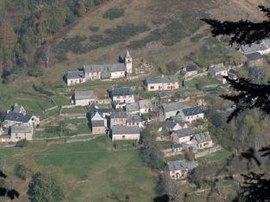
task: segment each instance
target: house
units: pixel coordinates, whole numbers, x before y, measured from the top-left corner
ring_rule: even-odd
[[[182,69],[180,70],[181,72],[184,76],[184,77],[188,77],[193,76],[197,74],[198,74],[198,67],[195,65],[188,65],[180,68]]]
[[[16,142],[23,139],[30,140],[32,140],[33,134],[33,126],[31,125],[14,125],[10,127],[10,138],[12,142]]]
[[[171,178],[171,179],[176,180],[183,180],[187,178],[189,172],[191,171],[198,166],[198,162],[196,161],[176,160],[178,161],[171,161],[167,162],[167,171],[169,174]]]
[[[111,113],[110,109],[101,108],[93,107],[88,115],[89,120],[92,133],[93,134],[106,134],[106,132],[108,128],[108,120]]]
[[[126,126],[127,120],[127,113],[123,111],[119,111],[121,112],[112,112],[110,118],[110,127],[117,126]]]
[[[199,133],[194,135],[192,139],[192,141],[196,141],[197,145],[198,150],[199,149],[202,149],[209,148],[213,146],[213,143],[210,135],[208,131],[207,132]]]
[[[262,55],[266,55],[270,53],[270,39],[265,39],[260,42],[253,43],[249,45],[244,45],[240,46],[240,52],[244,54],[245,55],[255,53],[257,52],[261,54]]]
[[[14,111],[8,111],[8,113],[6,115],[2,124],[4,128],[8,128],[14,125],[18,125],[22,124],[27,125],[31,125],[35,124],[35,121],[33,116],[29,114],[13,112]]]
[[[132,58],[130,55],[129,51],[127,50],[123,63],[110,64],[94,65],[83,65],[82,70],[72,71],[67,72],[65,76],[65,79],[68,86],[74,85],[85,82],[85,81],[90,80],[108,80],[121,78],[129,76],[132,72]]]
[[[97,98],[94,94],[95,93],[91,90],[87,90],[89,91],[75,91],[74,95],[72,96],[72,100],[75,105],[80,106],[87,106],[96,102]]]
[[[134,93],[135,88],[129,87],[119,87],[121,88],[116,88],[112,89],[110,93],[112,101],[118,103],[123,103],[124,105],[128,103],[134,103],[135,101],[135,91]]]
[[[140,139],[141,129],[137,126],[113,126],[111,129],[111,137],[113,141],[116,140],[138,140]]]
[[[249,67],[260,67],[264,65],[264,59],[262,55],[260,53],[256,52],[254,53],[252,53],[245,55],[246,61],[246,65]]]
[[[162,92],[158,92],[156,96],[156,99],[160,102],[171,102],[172,100],[173,94],[169,91],[160,91]]]
[[[185,122],[181,121],[176,121],[172,119],[167,119],[165,122],[165,128],[170,132],[179,130],[185,128],[187,128],[187,124]]]
[[[148,113],[152,111],[153,111],[153,107],[152,100],[148,99],[142,99],[144,100],[140,100],[138,101],[139,107],[139,112],[142,114]]]
[[[179,89],[179,81],[177,76],[175,75],[162,75],[160,76],[159,76],[151,78],[145,80],[145,87],[147,91],[155,91],[168,90],[172,90]]]
[[[218,75],[223,76],[228,76],[228,68],[226,67],[225,66],[223,63],[219,63],[219,64],[210,65],[208,71],[210,75],[214,78],[216,78]]]
[[[165,118],[166,119],[167,119],[178,114],[184,107],[183,104],[182,104],[179,102],[173,102],[169,103],[163,103],[162,106],[162,111]]]
[[[131,115],[127,115],[127,119],[126,124],[128,126],[137,126],[141,128],[143,127],[143,124],[141,116],[140,116],[137,114],[133,114]]]
[[[84,74],[84,72],[82,71],[76,70],[78,71],[70,71],[66,73],[65,78],[67,85],[68,86],[76,85],[77,84],[84,83],[86,80]]]
[[[182,143],[189,142],[193,136],[194,133],[193,132],[191,129],[192,128],[183,128],[185,129],[176,130],[178,131],[173,131],[170,136],[171,141],[178,143]]]
[[[204,119],[204,113],[203,109],[200,109],[202,108],[195,106],[197,107],[190,107],[182,109],[179,114],[185,122],[191,123],[195,121],[200,119]]]
[[[173,152],[179,152],[183,150],[183,147],[181,143],[173,143],[171,146]]]
[[[136,114],[140,113],[139,103],[137,102],[133,102],[135,103],[130,103],[125,105],[126,113],[129,114]]]

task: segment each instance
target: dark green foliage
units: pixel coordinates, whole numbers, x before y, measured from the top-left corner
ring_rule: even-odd
[[[55,177],[38,172],[32,176],[32,180],[30,183],[28,193],[29,197],[32,202],[42,202],[40,201],[49,202],[58,202],[63,200],[64,198],[64,193],[61,187]]]
[[[46,89],[46,85],[43,83],[39,84],[33,84],[33,88],[35,91],[45,95],[50,96],[54,95],[54,93]]]
[[[39,77],[43,75],[43,70],[41,68],[35,67],[37,68],[30,68],[27,72],[28,75],[34,77]]]
[[[145,163],[147,163],[151,168],[158,169],[162,169],[164,166],[164,162],[163,157],[158,144],[157,143],[155,139],[155,135],[154,135],[147,129],[143,131],[141,142],[142,142],[142,146],[140,149],[140,153],[141,157]]]
[[[16,147],[22,147],[20,148],[25,147],[30,143],[26,140],[26,139],[21,139],[23,140],[19,140],[16,144]]]
[[[124,16],[124,9],[120,8],[112,8],[108,10],[104,13],[103,17],[106,18],[110,19],[110,20]]]
[[[31,171],[22,164],[17,164],[14,169],[15,175],[19,177],[24,180],[26,180],[29,176],[30,178]]]

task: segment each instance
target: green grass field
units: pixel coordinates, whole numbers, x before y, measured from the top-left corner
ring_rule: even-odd
[[[61,183],[64,189],[66,197],[65,201],[115,201],[114,197],[118,197],[120,200],[124,200],[128,195],[130,201],[151,201],[154,196],[155,175],[141,160],[137,151],[133,150],[121,151],[112,151],[112,144],[110,140],[104,137],[100,137],[92,141],[83,143],[61,144],[48,145],[44,143],[33,143],[25,148],[0,148],[0,159],[5,168],[6,172],[11,176],[15,164],[20,163],[31,164],[34,169],[43,172],[48,172],[56,176]],[[21,193],[25,193],[26,186],[22,186],[17,183]],[[27,195],[23,194],[20,201],[27,201]]]

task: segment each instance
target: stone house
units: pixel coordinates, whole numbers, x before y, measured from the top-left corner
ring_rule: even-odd
[[[84,72],[82,71],[77,70],[75,71],[70,71],[66,73],[65,78],[67,85],[68,86],[76,85],[82,83],[84,83],[86,80],[84,74]]]
[[[244,45],[240,46],[240,52],[244,54],[245,55],[255,53],[257,52],[261,54],[262,55],[266,55],[270,53],[270,41],[269,39],[266,39],[262,40],[262,41],[258,43],[258,42],[253,43],[249,45]]]
[[[198,67],[195,65],[186,65],[188,66],[181,67],[181,74],[185,75],[184,76],[184,77],[188,77],[193,76],[198,74]]]
[[[172,151],[173,152],[179,152],[183,150],[183,147],[181,143],[174,143],[171,145]]]
[[[145,80],[145,87],[147,91],[157,91],[168,90],[172,90],[179,89],[179,81],[177,76],[175,75],[160,75],[162,76],[153,77]]]
[[[112,128],[114,126],[126,126],[127,120],[127,116],[126,112],[122,111],[118,112],[112,112],[110,118],[110,127]]]
[[[75,91],[74,95],[72,97],[73,104],[77,105],[78,106],[87,106],[91,104],[96,103],[97,97],[95,96],[93,91],[91,90],[87,90],[89,91]]]
[[[139,103],[137,102],[133,102],[135,103],[129,103],[125,105],[125,109],[127,114],[139,114],[140,112]]]
[[[264,59],[263,57],[260,53],[256,52],[254,53],[253,53],[245,55],[246,61],[246,65],[249,67],[260,67],[264,65]]]
[[[228,76],[228,69],[223,63],[219,63],[219,64],[210,65],[208,71],[210,75],[214,78],[216,78],[218,76]]]
[[[165,128],[170,132],[179,130],[185,128],[187,128],[187,124],[185,122],[181,121],[176,121],[172,119],[167,119],[165,122]]]
[[[113,126],[111,129],[111,137],[113,141],[116,140],[139,140],[140,138],[141,133],[141,129],[137,126]]]
[[[101,108],[94,108],[96,107],[92,108],[89,114],[88,115],[89,120],[92,133],[93,134],[106,134],[106,132],[108,129],[108,120],[111,113],[110,109]]]
[[[169,91],[160,91],[162,92],[158,92],[156,96],[156,98],[159,103],[170,102],[172,101],[173,94]]]
[[[133,114],[131,115],[127,115],[127,120],[126,125],[129,126],[137,126],[141,128],[143,127],[143,122],[141,116],[140,116],[137,114]]]
[[[190,142],[192,137],[193,137],[194,133],[193,132],[190,128],[185,128],[175,131],[173,131],[170,136],[171,141],[175,142],[176,143],[183,143]]]
[[[195,106],[197,107],[190,107],[182,109],[179,114],[182,118],[182,120],[188,123],[191,123],[195,121],[200,119],[204,119],[204,113],[203,109],[200,109],[202,108]]]
[[[14,125],[10,127],[10,138],[12,142],[16,142],[23,139],[30,140],[32,140],[33,134],[33,126],[31,125]]]
[[[195,141],[196,145],[197,143],[197,148],[199,149],[203,149],[212,147],[213,146],[213,142],[210,135],[208,131],[206,132],[196,134],[192,137],[192,141]]]
[[[21,124],[25,125],[29,125],[34,126],[32,127],[38,126],[40,121],[38,117],[28,114],[24,113],[20,113],[12,111],[8,111],[6,115],[2,124],[3,128],[7,128],[6,129],[14,125],[21,125]]]
[[[171,117],[176,116],[184,107],[184,105],[179,102],[172,102],[168,103],[163,103],[162,106],[162,111],[165,118],[166,119],[170,118]]]
[[[171,161],[167,162],[167,171],[172,180],[185,180],[187,177],[189,172],[191,171],[198,166],[198,162],[196,161],[176,160],[178,161]]]
[[[129,87],[121,87],[119,88],[115,88],[111,90],[110,94],[112,101],[112,102],[128,104],[126,103],[134,103],[135,101],[135,94],[134,90],[136,89]]]
[[[139,110],[140,114],[143,114],[148,113],[152,111],[153,111],[153,107],[152,100],[148,99],[142,99],[144,100],[139,100],[138,105],[139,103]]]

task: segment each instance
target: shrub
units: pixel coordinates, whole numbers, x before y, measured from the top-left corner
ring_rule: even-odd
[[[89,30],[93,32],[97,32],[99,29],[99,27],[95,26],[89,26]]]
[[[30,143],[25,139],[21,139],[23,140],[19,140],[16,144],[16,147],[21,147],[21,148],[25,147]]]
[[[24,180],[26,180],[29,176],[30,178],[31,170],[25,167],[25,165],[21,164],[17,164],[14,169],[15,175]]]
[[[39,77],[43,75],[43,70],[40,68],[30,68],[27,73],[28,76],[37,77]]]
[[[124,16],[124,9],[120,8],[122,9],[116,8],[112,8],[108,10],[104,13],[103,18],[107,18],[111,20],[114,19]]]

